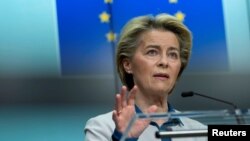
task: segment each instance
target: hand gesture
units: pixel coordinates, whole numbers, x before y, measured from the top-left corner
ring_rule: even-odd
[[[126,96],[127,90],[126,86],[123,86],[120,93],[116,95],[115,108],[115,109],[113,112],[113,119],[115,123],[116,127],[116,130],[122,133],[124,133],[130,121],[133,117],[135,114],[135,96],[137,92],[138,89],[137,86],[134,86],[129,93],[128,96]],[[149,125],[150,121],[151,120],[145,119],[136,120],[129,132],[128,135],[129,138],[138,138],[141,134],[146,128]],[[152,113],[156,112],[157,108],[157,106],[153,105],[146,110],[147,113]]]

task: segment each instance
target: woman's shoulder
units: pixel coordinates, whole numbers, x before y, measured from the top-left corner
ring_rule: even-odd
[[[107,112],[109,113],[102,114],[89,119],[86,124],[84,129],[85,137],[85,141],[95,140],[99,140],[104,141],[111,140],[111,136],[112,136],[115,126],[115,124],[112,119],[112,112]]]
[[[96,116],[89,119],[86,123],[85,130],[88,128],[94,128],[92,127],[97,128],[97,127],[100,128],[106,128],[111,129],[113,130],[115,126],[115,125],[112,119],[112,111],[110,112]]]
[[[96,116],[89,119],[90,120],[98,121],[102,120],[106,120],[105,121],[110,119],[110,117],[112,121],[112,112],[114,111],[112,111],[102,114]]]

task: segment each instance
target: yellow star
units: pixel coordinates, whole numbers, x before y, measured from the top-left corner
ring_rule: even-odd
[[[110,32],[106,34],[106,37],[109,42],[115,41],[116,39],[116,34],[111,31]]]
[[[178,1],[179,0],[169,0],[169,3],[176,4]]]
[[[106,12],[105,11],[103,12],[99,15],[99,17],[102,23],[108,23],[110,19],[110,15]]]
[[[179,20],[183,22],[185,17],[185,14],[180,11],[178,11],[175,15],[175,17]]]
[[[113,0],[104,0],[105,3],[113,3]]]

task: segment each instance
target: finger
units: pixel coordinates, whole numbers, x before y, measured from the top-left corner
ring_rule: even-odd
[[[115,100],[116,98],[115,105],[115,110],[118,112],[122,110],[122,106],[121,95],[119,94],[117,94]]]
[[[135,103],[135,96],[137,92],[137,88],[138,89],[136,85],[132,88],[132,89],[129,94],[128,103],[130,105],[134,105]]]
[[[117,117],[118,115],[116,110],[114,110],[112,115],[112,119],[116,122],[117,121]]]
[[[126,95],[127,91],[127,87],[126,86],[122,86],[121,93],[121,97],[122,107],[126,107],[127,105],[127,99]]]

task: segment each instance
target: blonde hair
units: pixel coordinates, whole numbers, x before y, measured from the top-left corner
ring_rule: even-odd
[[[173,32],[176,36],[179,42],[180,46],[181,68],[178,77],[180,76],[187,65],[190,57],[192,45],[192,34],[188,28],[180,21],[174,17],[170,15],[163,13],[164,14],[159,14],[155,16],[149,15],[136,17],[130,20],[124,27],[120,35],[120,38],[117,45],[116,62],[117,70],[120,78],[123,84],[127,86],[129,90],[133,88],[134,84],[133,78],[132,74],[128,74],[124,69],[123,65],[123,61],[125,58],[130,59],[132,58],[139,43],[139,42],[141,35],[147,31],[154,29],[158,29],[160,30]]]

